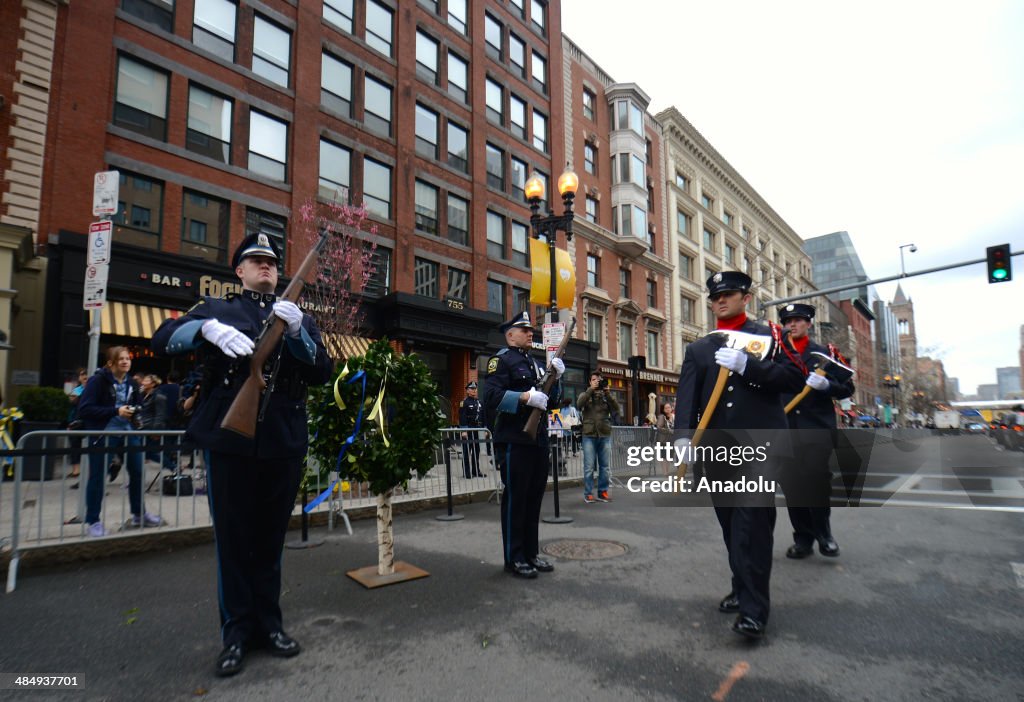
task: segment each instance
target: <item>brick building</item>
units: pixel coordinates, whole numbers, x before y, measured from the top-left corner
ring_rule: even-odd
[[[117,169],[121,183],[102,344],[129,343],[143,368],[167,362],[147,357],[148,332],[162,319],[236,280],[226,264],[234,247],[249,231],[266,231],[284,247],[286,277],[300,263],[308,245],[296,234],[298,212],[312,198],[346,197],[369,208],[376,233],[361,236],[376,243],[376,273],[368,289],[366,337],[388,336],[427,361],[444,394],[456,403],[482,359],[501,342],[495,325],[527,304],[529,212],[521,192],[529,171],[556,178],[565,163],[563,67],[559,3],[524,0],[507,2],[352,0],[298,3],[287,0],[121,0],[115,3],[74,3],[60,8],[54,92],[39,230],[50,243],[45,331],[64,340],[43,352],[43,381],[54,383],[86,359],[86,319],[81,307],[85,236],[90,221],[93,174]],[[588,344],[572,344],[569,363],[581,376],[595,360]]]

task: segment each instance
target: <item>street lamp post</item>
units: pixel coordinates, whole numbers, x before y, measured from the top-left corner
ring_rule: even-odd
[[[906,276],[905,270],[903,248],[909,248],[911,253],[915,253],[917,249],[916,245],[912,243],[899,246],[901,262],[901,278]]]
[[[545,197],[545,188],[544,181],[536,172],[527,180],[524,189],[531,211],[531,225],[534,239],[544,235],[548,243],[550,271],[550,319],[552,323],[557,322],[558,309],[557,290],[556,238],[559,229],[565,232],[567,242],[571,241],[573,233],[572,228],[574,218],[573,203],[579,183],[578,177],[571,167],[567,167],[558,180],[558,189],[564,204],[564,212],[561,216],[550,212],[545,216],[541,216],[539,211],[540,203]],[[568,523],[573,521],[572,517],[560,516],[558,484],[558,472],[559,454],[556,448],[552,453],[553,497],[555,513],[553,517],[543,517],[545,523]]]
[[[573,203],[579,183],[577,175],[570,167],[558,178],[558,190],[562,197],[565,208],[563,215],[555,215],[552,211],[542,217],[539,212],[540,203],[545,197],[545,189],[544,180],[535,173],[527,180],[524,190],[531,209],[531,223],[534,239],[544,235],[548,243],[550,266],[550,311],[552,323],[557,321],[557,310],[556,243],[557,233],[560,229],[565,232],[567,242],[572,241],[573,231],[572,227],[574,218]]]
[[[901,376],[898,374],[893,375],[887,374],[883,376],[883,385],[891,389],[892,395],[892,406],[895,410],[897,407],[897,393],[901,380]]]

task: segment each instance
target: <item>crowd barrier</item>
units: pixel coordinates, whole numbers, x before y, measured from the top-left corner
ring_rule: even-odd
[[[15,589],[19,559],[28,550],[58,545],[136,538],[142,534],[211,527],[202,452],[184,444],[184,431],[52,431],[34,431],[21,437],[13,451],[0,451],[5,475],[11,472],[11,478],[0,483],[0,552],[10,552],[7,591]],[[396,489],[392,503],[448,498],[450,515],[453,496],[487,492],[489,500],[500,501],[501,487],[491,434],[486,428],[443,428],[441,441],[435,449],[435,464],[422,478],[414,476],[404,488]],[[577,494],[576,482],[583,478],[583,455],[580,437],[565,429],[549,432],[552,470],[548,481],[570,481],[574,500]],[[115,480],[103,477],[104,495],[100,519],[107,532],[103,537],[92,537],[84,521],[87,484],[92,454],[101,454],[104,473],[115,456],[123,467]],[[347,509],[376,506],[376,501],[366,485],[353,480],[340,480],[330,498],[312,512],[326,512],[330,530],[340,521],[351,534]],[[643,427],[614,427],[612,437],[611,476],[650,475],[650,466],[630,467],[625,463],[628,445],[649,446],[653,441],[654,431]],[[161,519],[158,526],[134,526],[128,490],[127,454],[141,454],[142,474],[137,486],[145,511]],[[311,498],[328,488],[314,462],[308,466],[307,495]],[[70,477],[72,458],[80,453],[80,477]],[[136,438],[141,445],[114,446],[110,445]],[[301,514],[304,502],[300,499],[293,514]]]

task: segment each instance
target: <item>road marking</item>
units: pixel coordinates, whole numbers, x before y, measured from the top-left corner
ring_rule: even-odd
[[[1015,574],[1018,587],[1024,590],[1024,564],[1020,563],[1011,562],[1010,565]]]
[[[725,678],[711,698],[716,702],[723,702],[735,683],[743,677],[748,672],[750,667],[748,663],[744,661],[740,661],[733,665],[727,677]]]

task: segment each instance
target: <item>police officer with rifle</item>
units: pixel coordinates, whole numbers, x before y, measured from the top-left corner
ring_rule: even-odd
[[[332,366],[315,323],[295,305],[305,278],[309,278],[326,235],[305,259],[282,297],[275,296],[281,253],[265,233],[246,236],[233,254],[232,264],[243,291],[220,298],[204,297],[186,315],[166,320],[152,337],[154,352],[171,355],[195,351],[202,374],[199,397],[185,435],[204,452],[218,563],[218,593],[223,649],[217,660],[215,673],[223,677],[240,673],[248,649],[261,646],[277,657],[292,657],[300,652],[300,644],[284,632],[279,601],[281,585],[281,554],[289,518],[294,507],[308,441],[305,406],[308,385],[328,382]],[[223,428],[229,410],[248,427]]]

